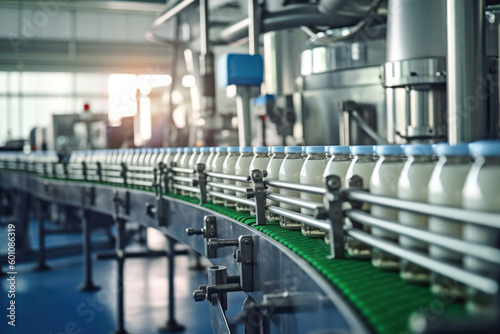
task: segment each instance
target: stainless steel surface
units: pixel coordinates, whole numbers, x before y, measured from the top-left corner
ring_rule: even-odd
[[[283,216],[290,219],[312,226],[313,227],[328,231],[330,230],[330,225],[327,221],[323,220],[319,220],[311,217],[306,216],[297,212],[275,206],[268,206],[267,209],[270,213]]]
[[[323,195],[326,193],[326,188],[304,184],[294,183],[286,181],[272,180],[269,179],[264,181],[267,186],[275,187],[278,188],[283,189],[300,191],[314,194]]]
[[[447,0],[448,50],[447,54],[448,68],[447,72],[448,105],[448,140],[451,145],[462,142],[468,142],[484,138],[486,134],[486,99],[487,101],[485,70],[484,66],[485,62],[484,0]]]
[[[155,33],[164,25],[170,20],[177,15],[183,11],[191,5],[197,2],[199,0],[176,0],[168,3],[166,10],[155,20],[149,29],[145,34],[145,38],[153,42],[162,43],[177,43],[177,41],[167,39],[167,38],[156,36]]]
[[[467,271],[459,267],[443,262],[436,260],[414,250],[408,250],[394,243],[381,238],[375,237],[365,232],[351,228],[346,231],[348,235],[364,243],[394,255],[447,277],[489,294],[496,294],[498,291],[498,284],[494,279],[486,278],[477,274]]]
[[[200,189],[196,187],[194,187],[183,185],[174,184],[173,187],[173,188],[183,190],[190,192],[196,193],[200,193]]]
[[[446,83],[446,57],[441,58],[408,59],[386,62],[383,67],[384,73],[384,87],[400,87],[409,86],[417,84],[442,84]]]
[[[446,57],[446,0],[420,0],[416,1],[400,0],[389,0],[388,5],[387,30],[387,61],[391,62],[410,59],[423,58]]]
[[[500,250],[498,249],[469,242],[463,240],[429,232],[429,231],[408,226],[403,225],[396,221],[390,221],[378,218],[360,210],[349,210],[345,213],[348,218],[354,221],[371,226],[379,227],[383,229],[421,241],[446,248],[457,252],[463,254],[471,255],[489,262],[500,264]]]
[[[259,232],[253,228],[228,217],[199,206],[165,196],[168,206],[167,227],[158,226],[158,220],[145,214],[144,204],[155,202],[155,194],[142,191],[98,185],[86,185],[79,182],[48,180],[21,173],[13,173],[0,171],[0,184],[7,188],[30,192],[33,196],[54,202],[72,206],[81,207],[82,201],[82,188],[95,188],[96,200],[94,205],[86,204],[86,209],[109,215],[114,213],[113,192],[124,194],[127,190],[130,194],[130,214],[127,219],[151,227],[157,228],[167,235],[187,245],[201,254],[205,254],[205,239],[200,236],[186,236],[186,226],[200,230],[203,226],[204,218],[207,214],[217,217],[217,237],[223,239],[233,239],[243,235],[253,236],[255,241],[254,258],[258,259],[255,264],[254,271],[255,292],[249,294],[257,302],[262,302],[265,294],[285,292],[292,293],[317,293],[327,299],[319,299],[313,313],[299,314],[301,313],[271,314],[271,320],[281,333],[291,333],[292,329],[299,333],[304,333],[326,329],[359,333],[370,333],[371,331],[353,308],[319,272],[285,246],[279,243],[270,237]],[[218,250],[218,257],[213,262],[228,267],[228,274],[235,275],[238,271],[238,264],[232,256],[233,248],[223,248]],[[304,321],[304,316],[315,321]],[[296,283],[290,284],[291,277]]]
[[[387,124],[384,89],[381,83],[379,66],[371,66],[362,68],[348,69],[304,75],[298,83],[302,106],[301,112],[303,132],[303,140],[306,145],[339,145],[339,116],[342,111],[339,105],[342,101],[355,101],[360,109],[356,111],[369,121],[370,126],[385,137]],[[350,134],[353,139],[352,145],[374,144],[372,140],[354,131]]]

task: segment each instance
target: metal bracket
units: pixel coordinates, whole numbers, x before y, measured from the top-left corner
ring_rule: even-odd
[[[87,174],[87,167],[86,162],[82,162],[82,169],[83,179],[86,181],[88,181]]]
[[[207,202],[207,177],[205,173],[205,165],[200,163],[196,165],[196,169],[198,177],[197,184],[199,186],[200,190],[200,204],[206,204]]]
[[[201,230],[197,230],[192,228],[187,228],[185,233],[189,236],[194,235],[202,235],[206,239],[205,244],[205,253],[207,258],[217,258],[217,249],[209,247],[209,239],[216,238],[217,236],[217,232],[216,217],[214,216],[208,215],[204,217],[204,226]]]
[[[254,281],[253,277],[254,269],[253,246],[253,238],[250,236],[240,236],[238,240],[239,246],[239,260],[241,268],[240,269],[240,283],[242,290],[246,292],[250,292],[254,291]]]
[[[267,172],[256,169],[251,172],[252,187],[252,191],[247,191],[246,196],[248,198],[255,198],[256,208],[256,226],[266,225],[265,211],[266,209],[266,197],[265,193],[266,187],[264,183],[263,178],[267,176]]]
[[[126,187],[128,186],[127,179],[127,175],[128,169],[126,163],[121,163],[122,170],[120,174],[120,175],[123,179],[123,183],[124,187]]]
[[[122,192],[123,196],[121,197],[119,192],[118,191],[114,191],[113,196],[113,200],[115,207],[115,219],[120,218],[121,216],[120,212],[120,208],[123,209],[123,214],[127,217],[130,213],[130,194],[128,191]]]
[[[254,289],[253,269],[254,264],[253,249],[253,240],[252,236],[241,236],[237,239],[226,239],[208,238],[208,248],[215,249],[226,247],[237,247],[234,252],[233,255],[236,261],[240,263],[240,284],[243,291],[248,292],[252,292]]]
[[[353,175],[349,181],[349,189],[363,190],[363,182],[362,178],[358,175]],[[363,203],[362,202],[352,201],[350,203],[352,208],[355,209],[361,209],[363,205]]]
[[[97,170],[97,174],[99,183],[102,183],[103,181],[103,175],[102,166],[101,162],[96,162]]]
[[[223,311],[227,311],[227,292],[242,291],[240,284],[234,281],[235,277],[228,275],[226,266],[213,266],[208,268],[208,285],[200,285],[198,289],[193,292],[193,299],[197,302],[208,300],[213,306],[216,300],[213,297],[217,296],[223,310]]]
[[[91,188],[83,187],[82,188],[82,192],[81,196],[82,200],[82,207],[90,206],[94,206],[96,201],[96,190],[94,186],[89,187]]]
[[[330,175],[326,177],[325,184],[326,188],[325,205],[328,211],[328,220],[330,224],[330,245],[331,253],[329,258],[334,259],[344,258],[345,256],[344,236],[343,225],[342,198],[340,177],[336,175]]]

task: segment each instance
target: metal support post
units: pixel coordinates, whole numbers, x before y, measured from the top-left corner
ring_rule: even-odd
[[[117,289],[116,293],[117,299],[117,329],[113,334],[127,334],[127,331],[125,330],[124,309],[124,275],[125,253],[125,229],[126,219],[116,216],[115,218],[115,222],[117,230],[116,246],[117,258],[117,268],[116,279]]]
[[[175,240],[167,236],[167,241],[168,281],[168,302],[167,309],[168,315],[167,319],[166,326],[158,328],[158,332],[163,333],[177,332],[181,332],[185,330],[185,327],[177,322],[175,318],[175,294],[174,296],[175,288],[174,280],[175,278]]]
[[[83,243],[84,266],[83,264],[84,278],[84,282],[77,287],[81,291],[95,291],[101,289],[93,283],[92,276],[92,252],[91,231],[92,229],[88,211],[82,208],[81,216]]]
[[[45,230],[44,226],[46,217],[47,207],[47,203],[45,203],[41,200],[35,200],[36,204],[35,203],[36,211],[36,219],[38,220],[39,240],[38,261],[38,265],[34,270],[41,271],[49,270],[51,269],[46,263],[45,235]]]
[[[205,173],[205,165],[203,164],[197,164],[196,169],[197,167],[197,172],[198,178],[197,182],[200,189],[200,204],[205,204],[208,202],[207,197],[207,177]]]

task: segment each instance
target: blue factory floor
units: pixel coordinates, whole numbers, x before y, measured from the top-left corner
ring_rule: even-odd
[[[94,261],[94,282],[102,288],[98,292],[84,293],[77,290],[76,286],[82,282],[82,256],[69,256],[47,261],[52,270],[43,272],[34,272],[35,262],[17,264],[16,301],[16,328],[7,325],[6,311],[7,305],[7,280],[2,278],[0,304],[1,314],[0,333],[33,334],[89,334],[111,333],[115,328],[116,315],[115,292],[116,267],[114,261]],[[157,328],[165,324],[167,311],[167,292],[166,261],[163,257],[153,259],[128,259],[125,265],[125,313],[126,329],[131,333],[144,334],[157,333]],[[182,256],[176,258],[176,272],[175,283],[177,320],[186,327],[185,333],[212,333],[209,318],[208,302],[195,303],[191,296],[194,289],[207,281],[206,274],[202,272],[190,271],[188,267],[188,257]],[[69,235],[48,235],[46,244],[50,247],[79,243],[82,237],[78,233]],[[31,222],[30,233],[33,248],[37,249],[36,222]],[[239,293],[231,295],[229,301],[241,306],[245,296]],[[93,240],[105,240],[107,236],[102,232],[93,234]],[[4,253],[5,228],[1,228],[2,253]],[[134,244],[128,248],[138,248]]]

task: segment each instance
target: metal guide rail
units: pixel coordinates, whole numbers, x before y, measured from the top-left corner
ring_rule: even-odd
[[[375,217],[360,209],[363,203],[448,219],[465,224],[470,224],[500,230],[500,215],[492,213],[471,211],[373,195],[361,189],[362,180],[355,175],[351,180],[349,190],[341,187],[340,177],[333,175],[328,176],[323,187],[266,179],[267,171],[253,170],[248,177],[215,173],[206,170],[204,164],[198,164],[194,170],[161,164],[157,166],[140,166],[88,164],[69,164],[49,163],[52,167],[33,168],[34,162],[15,162],[11,160],[0,160],[0,169],[13,170],[23,170],[37,175],[61,179],[93,181],[111,185],[132,187],[137,189],[154,191],[157,196],[170,192],[199,199],[201,205],[217,199],[247,206],[255,217],[255,226],[267,225],[266,215],[273,214],[325,231],[329,238],[331,260],[344,258],[346,253],[345,236],[349,237],[461,283],[493,297],[494,304],[490,306],[498,309],[499,298],[500,252],[499,246],[483,245],[400,224],[396,222]],[[366,231],[363,226],[380,228],[389,232],[485,261],[491,265],[492,270],[485,272],[474,272],[457,265],[433,258],[428,254],[405,247],[398,243],[375,236]],[[195,300],[208,299],[224,310],[227,305],[222,292],[234,291],[249,283],[241,281],[239,287],[235,286],[233,280],[221,266],[210,270],[212,284],[223,284],[223,288],[201,287],[195,294]],[[202,234],[206,240],[206,253],[208,257],[217,249],[232,246],[241,251],[245,246],[245,237],[225,241],[211,238],[209,225],[206,220],[202,230],[187,230],[192,234]],[[305,200],[268,191],[268,187],[291,190],[324,196],[322,203]],[[270,204],[278,202],[306,209],[312,214],[307,214]],[[343,222],[347,217],[356,224],[348,227]],[[248,184],[247,188],[239,185],[235,182]]]

